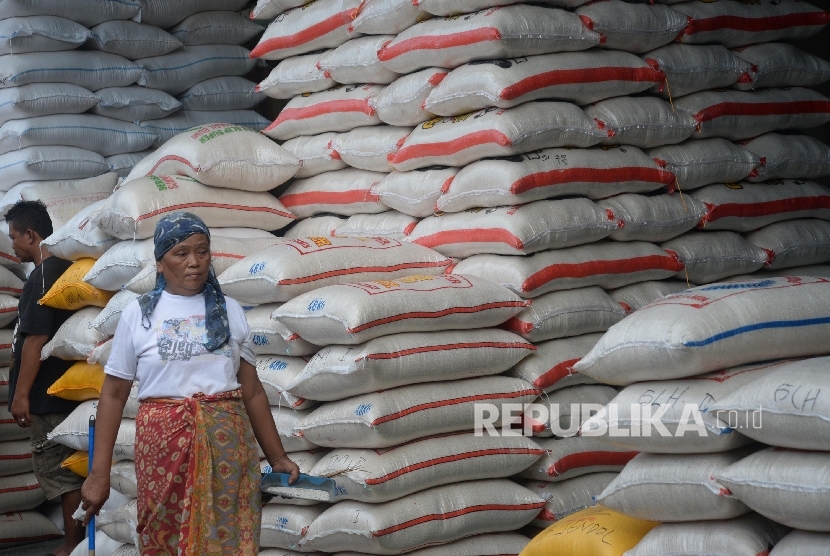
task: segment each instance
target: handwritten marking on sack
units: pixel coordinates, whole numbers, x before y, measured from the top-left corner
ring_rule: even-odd
[[[271,370],[277,371],[287,369],[288,365],[285,361],[279,360],[275,360],[270,363],[268,367]]]
[[[252,265],[249,270],[249,274],[253,275],[261,272],[264,270],[266,266],[266,262],[259,262]]]
[[[321,310],[325,307],[325,300],[317,298],[313,300],[309,303],[308,308],[307,308],[309,312],[315,312]]]
[[[228,126],[225,124],[214,124],[202,127],[190,137],[194,140],[198,140],[201,145],[215,138],[237,132],[250,132],[251,130],[242,126]]]
[[[814,410],[822,389],[817,388],[815,390],[811,387],[806,387],[801,384],[797,384],[781,383],[776,389],[774,393],[774,398],[776,402],[789,402],[796,410],[803,411]]]
[[[371,409],[371,404],[361,404],[356,408],[355,413],[355,415],[360,416],[362,416],[368,413]]]
[[[260,334],[254,334],[252,337],[252,341],[254,345],[261,346],[267,345],[269,344],[267,336]]]

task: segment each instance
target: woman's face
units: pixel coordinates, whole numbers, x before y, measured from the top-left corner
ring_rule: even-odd
[[[167,283],[166,291],[172,294],[187,296],[195,295],[201,292],[207,280],[211,261],[210,245],[208,237],[204,234],[194,234],[176,245],[166,253],[157,263],[157,271],[162,273]]]

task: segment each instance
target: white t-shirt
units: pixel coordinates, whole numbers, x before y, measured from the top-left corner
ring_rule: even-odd
[[[237,377],[241,357],[253,365],[257,363],[250,337],[250,330],[242,308],[236,300],[226,297],[226,301],[231,338],[227,344],[213,352],[206,351],[205,304],[204,295],[186,296],[174,295],[164,291],[151,316],[149,329],[145,329],[141,321],[141,309],[136,299],[124,309],[113,340],[112,348],[105,370],[106,374],[127,380],[139,380],[138,399],[155,398],[186,398],[200,392],[210,395],[234,390],[240,387]]]

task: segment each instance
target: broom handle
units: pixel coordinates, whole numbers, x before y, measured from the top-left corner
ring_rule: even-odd
[[[94,447],[94,440],[96,420],[95,415],[89,417],[88,458],[88,474],[92,471]],[[95,517],[93,514],[87,526],[88,544],[88,556],[95,556]]]

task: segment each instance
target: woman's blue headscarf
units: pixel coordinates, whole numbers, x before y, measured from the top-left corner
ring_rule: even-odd
[[[209,351],[213,351],[224,345],[231,338],[225,298],[222,292],[214,271],[211,265],[203,292],[205,300],[206,335],[207,339],[205,346]],[[160,220],[156,226],[154,236],[154,255],[156,261],[160,260],[170,249],[194,234],[205,234],[210,240],[210,231],[201,218],[189,212],[174,212]],[[150,328],[150,317],[167,284],[163,274],[158,272],[155,287],[152,291],[141,295],[138,299],[142,316],[142,324],[146,330]]]

